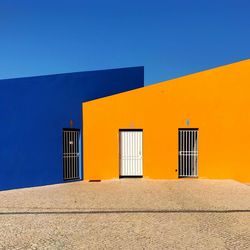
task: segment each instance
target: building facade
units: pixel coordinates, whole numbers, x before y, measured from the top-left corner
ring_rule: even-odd
[[[249,165],[250,147],[250,97],[250,60],[247,60],[231,64],[138,89],[88,102],[83,103],[84,141],[84,179],[89,180],[101,180],[133,176],[157,179],[175,179],[188,177],[195,178],[232,179],[244,182],[250,182],[250,169]]]
[[[81,180],[83,176],[82,155],[82,121],[83,116],[81,106],[82,102],[118,93],[136,88],[142,87],[144,83],[144,67],[133,67],[129,68],[84,72],[61,74],[44,76],[2,80],[0,82],[0,127],[1,131],[0,136],[0,190],[60,183],[72,180]]]

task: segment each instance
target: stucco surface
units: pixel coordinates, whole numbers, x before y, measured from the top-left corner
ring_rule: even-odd
[[[200,72],[130,91],[84,103],[83,108],[83,131],[84,179],[87,180],[120,178],[120,159],[121,155],[119,129],[143,129],[142,145],[143,171],[143,177],[154,179],[177,179],[180,172],[178,168],[179,164],[178,157],[179,152],[178,129],[198,129],[198,174],[198,178],[215,179],[232,179],[246,183],[250,181],[249,161],[250,149],[250,117],[249,112],[250,100],[249,96],[250,90],[250,59]],[[185,133],[186,142],[183,146],[189,145],[187,133]],[[128,148],[132,150],[133,145],[129,143]]]
[[[0,249],[250,249],[250,186],[229,180],[174,180],[170,181],[138,179],[104,181],[96,183],[82,182],[0,192]]]

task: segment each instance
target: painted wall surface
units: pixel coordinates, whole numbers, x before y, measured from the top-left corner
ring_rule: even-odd
[[[144,71],[143,67],[128,68],[108,70],[74,73],[4,80],[0,81],[0,161],[0,190],[49,184],[59,183],[63,182],[62,149],[62,129],[70,127],[70,120],[73,119],[73,128],[82,128],[82,102],[136,88],[143,86],[144,80]]]
[[[250,182],[250,166],[249,162],[250,150],[250,60],[239,62],[164,82],[139,89],[85,103],[83,107],[85,116],[84,121],[84,149],[85,179],[110,179],[119,177],[119,129],[128,128],[138,128],[143,129],[144,137],[144,177],[159,179],[178,179],[178,128],[199,128],[199,153],[198,164],[199,178],[234,179],[244,182]],[[189,126],[185,125],[187,119],[191,120]]]

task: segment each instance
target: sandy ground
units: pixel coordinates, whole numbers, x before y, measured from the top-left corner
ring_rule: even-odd
[[[250,249],[250,186],[229,180],[222,181],[212,180],[182,180],[172,181],[137,179],[106,181],[98,183],[79,182],[35,188],[6,191],[0,192],[0,249],[113,249]]]

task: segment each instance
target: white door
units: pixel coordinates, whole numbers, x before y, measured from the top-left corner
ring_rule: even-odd
[[[143,176],[143,160],[142,141],[142,137],[143,131],[141,130],[123,130],[125,131],[120,131],[120,175],[121,177],[132,176]]]

